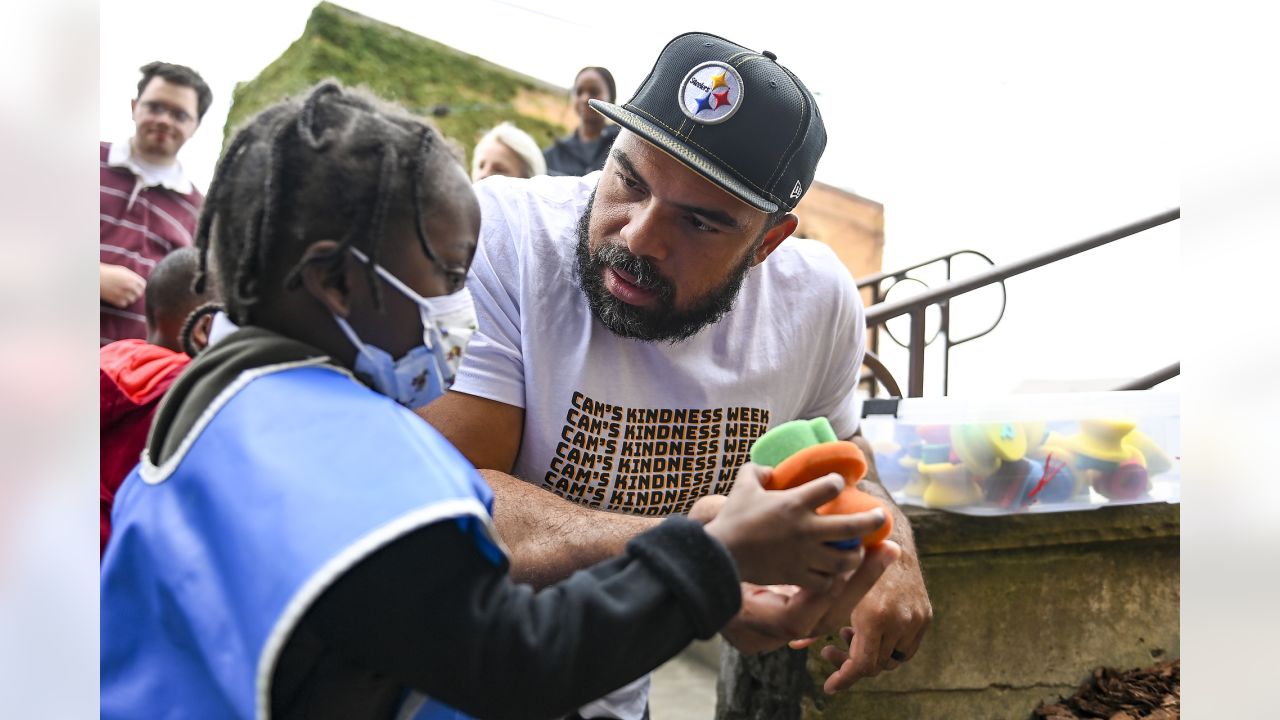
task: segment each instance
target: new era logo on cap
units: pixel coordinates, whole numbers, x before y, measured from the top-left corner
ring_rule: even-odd
[[[647,78],[629,101],[621,106],[597,100],[589,101],[595,110],[642,137],[720,187],[762,211],[792,210],[810,185],[826,143],[826,130],[812,94],[796,76],[779,64],[773,52],[757,52],[707,33],[689,33],[676,37],[664,48]]]

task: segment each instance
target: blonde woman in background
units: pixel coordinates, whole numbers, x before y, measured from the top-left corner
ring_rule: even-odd
[[[542,152],[533,138],[510,122],[504,122],[490,130],[482,137],[475,147],[470,179],[474,182],[492,175],[500,175],[525,178],[546,174],[546,165]]]

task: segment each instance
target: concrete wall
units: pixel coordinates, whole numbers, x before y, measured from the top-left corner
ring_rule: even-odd
[[[865,718],[1026,718],[1039,702],[1073,694],[1095,666],[1139,667],[1179,655],[1179,506],[1162,504],[1099,509],[1094,511],[996,518],[976,518],[923,511],[912,516],[936,618],[916,658],[898,670],[857,684],[853,691],[819,704],[809,703],[803,717],[828,719]],[[824,677],[822,660],[814,653],[808,659],[813,677]]]

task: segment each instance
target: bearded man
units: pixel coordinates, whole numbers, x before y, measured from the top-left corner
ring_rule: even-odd
[[[827,135],[812,93],[769,52],[753,51],[714,35],[692,32],[672,39],[633,98],[623,106],[592,99],[590,106],[622,127],[603,169],[582,177],[490,178],[475,185],[482,212],[480,243],[468,279],[480,323],[451,391],[420,412],[477,466],[495,491],[495,522],[511,552],[513,576],[540,587],[623,551],[627,540],[673,512],[699,514],[710,505],[695,500],[727,492],[755,437],[788,420],[826,416],[841,438],[853,438],[858,426],[857,379],[864,352],[865,319],[854,281],[831,249],[815,241],[788,238],[799,222],[792,211],[811,184]],[[840,662],[826,686],[830,692],[911,659],[932,616],[908,523],[895,506],[893,537],[902,550],[864,599],[853,589],[820,597],[743,585],[743,611],[721,634],[747,653],[776,649],[792,640],[852,627],[854,642],[847,652],[832,647],[823,654]],[[647,678],[579,710],[578,718],[647,718]],[[826,605],[822,623],[802,623],[816,605]],[[888,500],[882,487],[863,481],[864,489]]]

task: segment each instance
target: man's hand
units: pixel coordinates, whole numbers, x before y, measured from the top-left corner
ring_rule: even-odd
[[[895,669],[914,656],[932,619],[932,608],[925,590],[923,579],[913,557],[905,557],[883,573],[879,582],[854,603],[850,626],[841,629],[841,638],[850,645],[847,652],[831,644],[823,648],[820,655],[837,668],[824,683],[824,691],[831,693],[847,688],[860,679]],[[850,598],[848,593],[833,603],[833,608],[846,607]],[[812,644],[816,638],[792,642],[792,648],[802,648]],[[828,616],[823,622],[831,622]]]
[[[104,263],[100,263],[100,300],[119,308],[126,308],[133,304],[144,292],[146,282],[144,278],[126,267]]]
[[[869,463],[866,479],[859,482],[859,488],[883,500],[894,516],[894,528],[890,537],[901,546],[901,559],[893,564],[874,587],[860,595],[848,593],[833,602],[831,611],[819,627],[818,635],[827,635],[845,623],[839,617],[849,617],[849,625],[841,629],[840,635],[849,646],[847,652],[831,644],[823,648],[821,656],[837,668],[824,683],[824,691],[831,693],[847,688],[862,677],[873,677],[884,671],[893,670],[914,656],[932,619],[933,613],[920,569],[910,524],[887,491],[879,484],[874,452],[864,437],[856,436],[849,439],[860,447]],[[792,648],[804,648],[816,642],[817,637],[791,643]]]
[[[832,600],[830,593],[815,593],[792,586],[761,586],[743,582],[742,587],[742,606],[740,611],[721,631],[722,636],[742,654],[750,655],[777,650],[798,635],[808,635],[811,627],[826,611]]]
[[[742,654],[755,654],[779,649],[795,638],[824,635],[836,628],[824,629],[821,624],[834,605],[857,601],[865,595],[900,554],[900,548],[892,540],[866,552],[857,570],[841,575],[828,591],[814,592],[790,586],[760,586],[743,582],[742,610],[721,632],[722,636]]]

